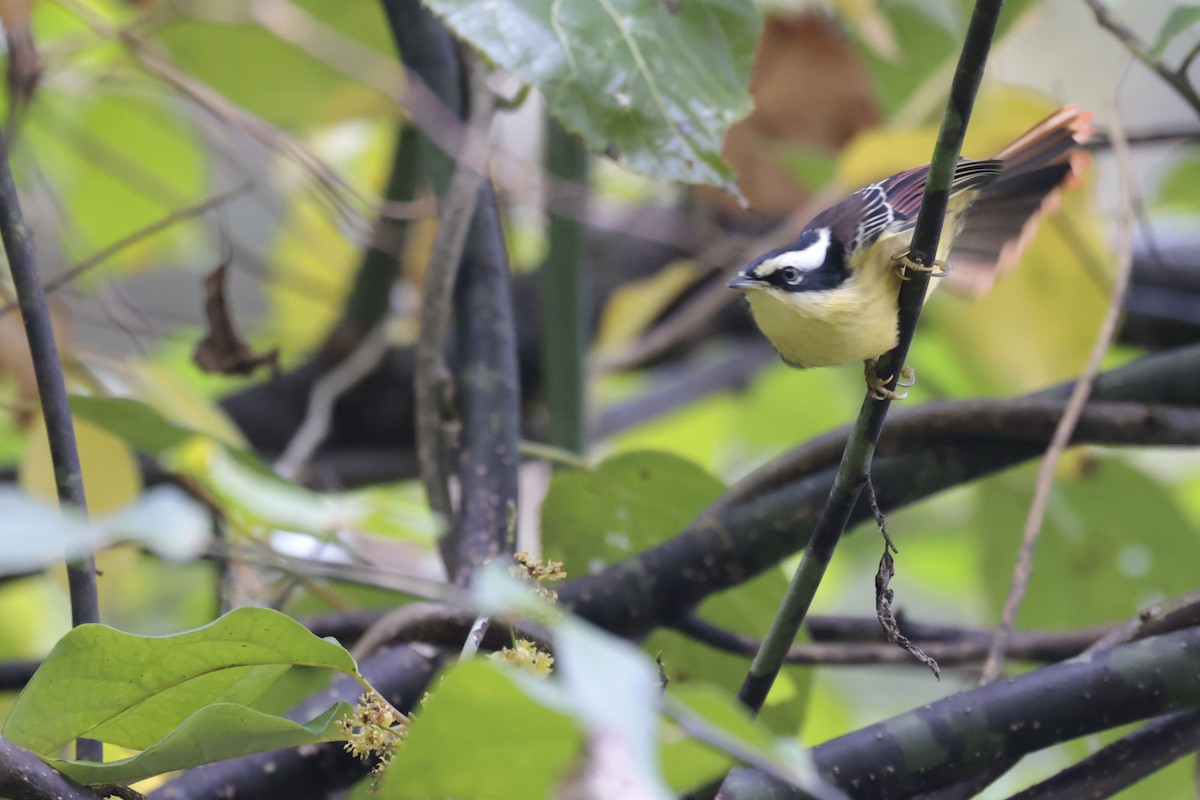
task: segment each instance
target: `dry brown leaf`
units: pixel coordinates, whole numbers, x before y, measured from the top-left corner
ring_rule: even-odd
[[[263,353],[255,353],[237,331],[230,314],[225,294],[225,278],[228,264],[221,264],[204,280],[205,296],[205,313],[210,331],[198,344],[193,355],[193,361],[201,369],[207,372],[231,375],[249,375],[262,366],[269,366],[274,376],[279,374],[278,347]]]
[[[722,154],[738,173],[738,185],[754,212],[774,219],[792,212],[808,198],[808,192],[779,161],[780,150],[802,146],[837,153],[856,133],[877,123],[879,114],[870,78],[853,47],[848,43],[830,19],[813,13],[796,16],[777,15],[766,18],[750,86],[756,109],[728,132]],[[735,199],[713,187],[696,187],[697,197],[717,210],[736,218],[748,216]]]

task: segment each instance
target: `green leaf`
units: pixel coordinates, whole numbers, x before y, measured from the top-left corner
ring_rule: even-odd
[[[339,740],[345,738],[338,720],[354,715],[354,709],[346,702],[338,702],[306,725],[235,704],[221,703],[206,706],[190,716],[172,732],[137,755],[107,763],[84,762],[47,759],[48,763],[72,779],[83,784],[110,783],[127,785],[156,775],[259,752]]]
[[[1154,599],[1183,593],[1195,587],[1194,563],[1177,555],[1194,549],[1196,541],[1193,523],[1181,510],[1172,494],[1160,483],[1115,457],[1084,461],[1076,475],[1059,475],[1050,501],[1036,555],[1035,567],[1018,620],[1019,626],[1054,629],[1089,625],[1129,618]],[[978,512],[980,574],[992,609],[1000,610],[1007,594],[1015,551],[1027,513],[1035,473],[1031,465],[999,480],[983,483]]]
[[[560,613],[540,616],[553,631],[556,681],[529,679],[518,682],[525,692],[546,706],[570,715],[584,727],[593,743],[602,742],[607,757],[619,756],[637,787],[651,797],[667,796],[657,757],[661,684],[656,666],[636,646],[569,615]],[[539,604],[535,594],[498,564],[490,564],[477,577],[473,592],[481,612],[499,615],[519,610],[528,613]]]
[[[249,110],[275,124],[294,129],[312,128],[394,111],[394,100],[367,81],[346,74],[354,69],[369,70],[375,79],[399,79],[382,4],[325,0],[300,0],[289,4],[288,13],[265,12],[264,20],[256,19],[252,5],[241,3],[222,4],[217,11],[179,20],[156,30],[156,36],[171,52],[178,66],[234,103]]]
[[[724,485],[692,462],[667,453],[640,451],[613,456],[592,470],[564,471],[555,474],[542,507],[542,527],[547,555],[566,563],[569,572],[598,568],[658,543],[677,533],[724,490]]]
[[[154,457],[181,444],[197,432],[167,419],[145,403],[128,398],[111,398],[75,395],[70,397],[71,410],[75,416],[85,419],[119,437],[134,447]]]
[[[1200,157],[1192,157],[1179,160],[1162,179],[1155,202],[1156,210],[1169,213],[1184,214],[1200,214]]]
[[[1151,48],[1151,56],[1160,57],[1173,39],[1200,21],[1200,5],[1179,5],[1172,9],[1165,20]]]
[[[291,530],[328,538],[345,530],[431,544],[441,532],[442,524],[423,502],[404,497],[401,493],[387,489],[368,489],[344,493],[316,493],[249,467],[219,444],[203,437],[192,437],[162,458],[166,467],[195,479],[208,491],[236,524],[245,529],[260,527]]]
[[[403,798],[468,797],[483,800],[516,800],[554,796],[554,788],[582,748],[582,735],[578,725],[567,715],[531,700],[507,671],[485,661],[469,661],[450,669],[417,715],[399,755],[385,773],[377,796],[382,800]]]
[[[539,90],[556,117],[596,152],[615,153],[634,171],[659,178],[715,184],[733,190],[732,172],[719,155],[726,129],[753,108],[747,89],[761,22],[749,0],[690,0],[677,4],[649,0],[427,0],[429,5],[454,31],[493,60]]]
[[[696,685],[670,687],[670,696],[724,738],[776,765],[782,770],[789,770],[790,755],[778,752],[773,738],[767,729],[751,717],[745,708],[730,694],[713,685]],[[662,749],[662,763],[665,776],[674,793],[706,784],[724,774],[735,762],[730,755],[680,732],[666,736]]]
[[[38,164],[64,204],[64,218],[69,221],[68,255],[73,261],[133,233],[200,198],[209,172],[204,145],[169,95],[142,85],[132,90],[120,81],[95,80],[104,69],[129,69],[126,55],[99,47],[89,53],[98,63],[72,65],[59,74],[70,76],[70,80],[48,82],[30,109],[27,134],[18,145],[29,153],[21,162]],[[112,256],[107,265],[73,280],[75,287],[85,286],[105,272],[111,277],[111,264],[140,265],[161,261],[165,244],[178,245],[189,228],[183,223]]]
[[[168,560],[184,560],[199,555],[209,543],[211,525],[208,513],[184,492],[173,486],[151,488],[133,503],[113,514],[87,518],[70,509],[62,509],[39,500],[17,489],[8,488],[0,489],[0,574],[21,574],[87,555],[121,541],[136,542]]]
[[[651,654],[661,653],[666,671],[674,688],[701,684],[736,687],[745,678],[747,657],[721,651],[675,631],[662,629],[654,632],[644,643],[644,650]],[[769,571],[741,585],[708,598],[697,611],[702,618],[729,631],[761,639],[766,633],[787,587],[787,580],[779,569]],[[782,671],[764,705],[761,720],[778,734],[793,736],[799,732],[807,710],[813,670],[804,667],[789,666]]]
[[[269,676],[294,665],[320,667],[354,675],[358,670],[349,653],[337,644],[319,638],[289,617],[267,609],[241,608],[200,629],[168,637],[137,637],[97,623],[72,628],[56,645],[15,702],[2,734],[38,754],[48,755],[76,737],[93,736],[107,742],[137,749],[151,747],[204,705],[220,702],[249,702],[267,689]]]

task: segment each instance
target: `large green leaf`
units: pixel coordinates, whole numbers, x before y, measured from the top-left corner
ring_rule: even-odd
[[[1155,209],[1163,213],[1186,214],[1200,214],[1200,157],[1193,156],[1179,160],[1171,166],[1161,181],[1155,201]]]
[[[305,129],[394,110],[394,101],[369,82],[355,78],[353,71],[373,70],[372,78],[383,78],[394,65],[393,51],[381,3],[334,0],[300,0],[276,7],[262,6],[261,25],[252,3],[189,3],[176,6],[186,14],[192,5],[197,14],[160,28],[155,35],[171,52],[180,67],[233,102],[278,125],[294,129]]]
[[[1196,535],[1192,524],[1165,486],[1115,457],[1086,462],[1078,474],[1059,477],[1051,497],[1035,559],[1035,566],[1018,621],[1021,626],[1048,628],[1084,626],[1132,617],[1146,603],[1158,597],[1180,594],[1196,587],[1193,561],[1178,556],[1195,550]],[[993,609],[1001,608],[1009,586],[1014,553],[1027,513],[1034,468],[1028,467],[1002,479],[983,483],[978,512],[979,544],[982,581]]]
[[[417,716],[395,761],[386,772],[377,796],[383,800],[403,798],[468,797],[484,800],[521,800],[554,796],[554,787],[581,750],[582,734],[577,723],[567,715],[534,702],[499,667],[479,660],[457,665],[447,673]]]
[[[649,653],[662,655],[665,670],[674,686],[691,686],[703,684],[739,686],[749,665],[749,657],[719,650],[670,629],[660,629],[647,638],[643,648]],[[729,631],[756,638],[765,636],[787,587],[787,580],[781,571],[773,569],[747,582],[708,598],[697,611],[702,618]],[[812,676],[812,668],[791,666],[781,672],[762,709],[761,719],[772,730],[781,735],[795,736],[799,731],[807,709]]]
[[[134,502],[114,514],[86,518],[70,509],[62,509],[39,500],[20,490],[10,488],[0,489],[0,574],[21,574],[87,555],[121,541],[135,542],[167,559],[180,560],[197,557],[209,542],[211,522],[208,513],[197,503],[176,487],[164,486],[149,490]]]
[[[354,709],[344,701],[334,705],[306,725],[239,705],[226,703],[208,705],[190,716],[177,728],[163,739],[134,756],[104,764],[48,759],[48,763],[74,780],[83,784],[112,783],[125,785],[167,772],[266,751],[344,739],[339,720],[353,715]]]
[[[762,723],[753,719],[747,710],[729,691],[713,685],[695,685],[684,687],[671,687],[670,693],[675,715],[685,715],[693,724],[700,723],[712,733],[735,745],[740,751],[752,754],[775,767],[780,773],[789,775],[798,783],[819,780],[807,752],[796,746],[793,739],[786,738],[776,741]],[[661,755],[663,768],[667,781],[675,792],[704,785],[720,777],[737,764],[731,754],[679,732],[665,732]]]
[[[269,687],[270,677],[293,665],[319,667],[355,675],[358,668],[347,651],[335,643],[318,638],[294,620],[268,609],[243,607],[202,628],[170,637],[138,637],[93,623],[74,628],[59,641],[14,704],[2,735],[39,754],[48,755],[73,739],[86,735],[136,750],[152,746],[206,704],[221,702],[250,702]]]
[[[200,198],[206,184],[207,150],[169,96],[115,81],[95,83],[97,69],[109,68],[118,73],[126,63],[117,55],[102,66],[86,65],[38,93],[38,101],[30,107],[27,132],[18,142],[18,148],[29,148],[21,163],[35,163],[46,172],[36,178],[49,179],[64,207],[63,246],[71,260],[91,256],[95,250],[136,232]],[[128,248],[111,258],[110,263],[143,266],[163,258],[164,245],[178,244],[184,224]],[[100,271],[90,272],[72,282],[84,286]]]
[[[749,0],[690,0],[678,4],[652,0],[426,0],[456,33],[538,90],[563,126],[580,135],[593,150],[619,156],[632,170],[655,177],[732,187],[732,172],[718,155],[728,126],[750,112],[752,104],[747,90],[760,21]]]
[[[124,440],[133,447],[155,456],[181,444],[198,432],[167,419],[147,404],[133,399],[86,396],[72,396],[69,401],[74,415],[92,422]]]
[[[678,532],[723,491],[724,485],[692,462],[666,453],[640,451],[613,456],[594,469],[559,473],[554,476],[542,509],[542,527],[547,556],[564,561],[569,572],[600,568],[665,540]]]
[[[198,436],[189,439],[166,455],[162,461],[168,468],[193,478],[218,502],[232,522],[244,529],[263,527],[303,532],[319,536],[332,536],[344,530],[431,544],[442,529],[441,519],[430,512],[425,504],[389,488],[372,488],[342,493],[317,493],[253,469],[214,441]]]

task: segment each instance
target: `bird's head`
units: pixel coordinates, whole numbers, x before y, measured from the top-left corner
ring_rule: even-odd
[[[761,291],[781,293],[812,292],[826,291],[838,288],[847,279],[846,247],[839,239],[832,228],[825,226],[809,226],[790,245],[770,251],[744,266],[728,285],[745,293]]]

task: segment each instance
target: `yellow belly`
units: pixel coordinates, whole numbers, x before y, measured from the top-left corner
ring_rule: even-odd
[[[755,321],[786,363],[794,367],[815,367],[844,364],[881,356],[896,346],[899,279],[890,271],[864,279],[862,273],[853,274],[844,284],[833,290],[812,292],[751,291],[746,295]]]

